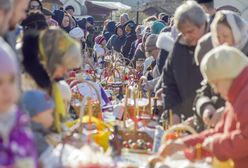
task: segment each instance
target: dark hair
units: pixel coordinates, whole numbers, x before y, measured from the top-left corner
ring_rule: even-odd
[[[23,55],[23,64],[26,72],[32,77],[39,87],[49,91],[51,90],[51,81],[47,72],[44,67],[41,63],[39,59],[39,49],[38,45],[39,37],[39,33],[36,31],[30,31],[24,34],[22,51]]]
[[[24,29],[24,31],[31,30],[43,30],[47,28],[48,28],[48,24],[47,23],[44,15],[39,13],[33,13],[29,15],[22,23],[22,25]]]
[[[206,3],[202,3],[202,5],[204,5],[207,9],[211,9],[214,8],[214,2],[210,2]]]
[[[169,24],[170,18],[168,15],[164,15],[161,19],[162,20],[167,24]]]
[[[75,10],[73,6],[70,5],[65,8],[66,12],[68,10],[73,10],[74,13],[75,11]]]
[[[202,5],[203,5],[208,9],[214,8],[214,0],[197,0],[198,3]]]
[[[115,34],[117,34],[118,29],[121,29],[123,32],[124,35],[124,28],[121,24],[117,24],[115,31]]]

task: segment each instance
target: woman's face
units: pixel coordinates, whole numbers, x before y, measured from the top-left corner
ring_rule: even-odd
[[[40,4],[36,1],[31,1],[30,4],[29,9],[29,13],[41,13],[41,8]]]
[[[63,28],[64,27],[68,27],[70,24],[70,20],[69,16],[64,16],[62,23]]]
[[[228,96],[229,90],[232,84],[232,80],[228,79],[224,79],[220,80],[217,80],[209,82],[212,84],[210,84],[214,90],[216,92],[214,93],[219,93],[223,98],[227,100],[228,98]]]
[[[107,40],[102,40],[104,41],[100,44],[104,47],[105,46],[107,42],[105,41]]]
[[[226,44],[228,44],[230,46],[234,46],[235,44],[235,43],[232,31],[229,27],[223,24],[219,23],[218,25],[217,23],[217,36],[219,43],[219,45]]]
[[[16,78],[14,75],[10,74],[2,74],[4,75],[0,75],[0,113],[8,111],[16,102],[18,97],[18,88]]]
[[[117,29],[117,34],[118,36],[122,36],[123,34],[123,30],[120,28]]]
[[[49,109],[45,111],[38,114],[31,119],[41,124],[46,128],[48,129],[49,128],[52,126],[54,120],[53,115],[53,109]]]
[[[66,66],[61,65],[57,65],[55,70],[52,76],[54,80],[55,79],[59,79],[62,78],[66,75],[67,71],[67,70]]]

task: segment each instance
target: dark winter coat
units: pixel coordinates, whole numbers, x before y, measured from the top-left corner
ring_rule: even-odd
[[[132,43],[137,39],[136,34],[134,31],[132,32],[127,34],[124,45],[122,47],[121,52],[125,58],[129,58],[129,54],[131,47]]]
[[[165,66],[163,70],[163,81],[164,103],[165,110],[172,109],[173,113],[179,115],[179,116],[183,115],[187,118],[193,116],[194,112],[193,111],[193,105],[194,99],[196,95],[196,90],[200,88],[200,84],[203,79],[199,68],[196,64],[194,60],[194,55],[195,47],[191,47],[187,46],[185,42],[184,43],[180,35],[175,43],[174,47],[167,60]]]
[[[117,36],[116,34],[114,35],[112,35],[112,36],[109,40],[107,44],[107,47],[110,51],[112,48],[112,46],[114,50],[118,52],[121,52],[121,48],[124,44],[126,39],[125,35],[121,36]]]
[[[110,21],[106,26],[106,28],[103,34],[104,37],[107,42],[111,37],[111,36],[115,34],[116,27],[116,23],[114,21]]]
[[[138,39],[136,40],[132,43],[128,56],[129,54],[129,59],[132,60],[132,58],[133,58],[138,46],[142,41],[141,38],[139,41]]]
[[[140,45],[136,48],[138,49],[136,50],[134,55],[131,61],[131,63],[135,68],[136,66],[136,61],[143,60],[145,60],[146,59],[145,50],[142,44],[138,44]]]
[[[163,68],[165,64],[167,58],[169,54],[169,52],[163,49],[161,49],[159,53],[159,57],[157,63],[160,74],[162,74]]]

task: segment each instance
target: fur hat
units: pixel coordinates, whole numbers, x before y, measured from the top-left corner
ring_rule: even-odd
[[[169,32],[163,32],[159,34],[156,44],[157,48],[163,49],[169,52],[172,51],[172,50],[174,46],[174,41],[172,37],[171,37]]]
[[[239,50],[233,47],[227,46],[228,45],[223,45],[216,48],[215,48],[206,54],[206,55],[203,59],[200,66],[201,72],[203,76],[205,81],[207,81],[211,83],[211,81],[225,79],[235,79],[244,69],[244,68],[248,66],[248,58]]]

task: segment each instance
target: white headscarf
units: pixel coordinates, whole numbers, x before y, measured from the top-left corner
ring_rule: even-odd
[[[223,16],[223,15],[225,16],[228,23],[231,28],[233,35],[235,43],[235,47],[241,50],[243,50],[245,46],[248,41],[248,23],[242,18],[235,13],[231,11],[227,11],[223,10],[216,13],[216,15],[211,25],[211,30],[213,46],[215,47],[219,46],[219,43],[217,31],[217,26],[219,21]]]

